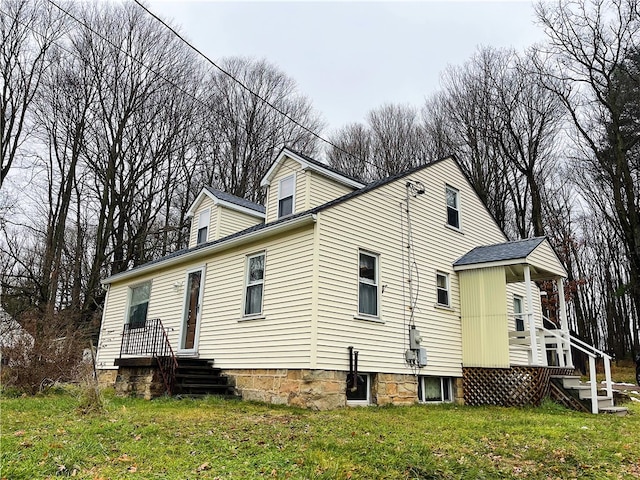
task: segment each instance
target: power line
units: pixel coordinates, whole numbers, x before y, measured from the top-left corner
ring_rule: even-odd
[[[299,122],[265,98],[255,92],[232,74],[217,64],[199,49],[184,38],[181,34],[150,10],[138,0],[133,0],[137,5],[159,22],[190,48],[203,58],[214,67],[237,83],[242,88],[291,122],[318,139],[326,143],[336,149],[346,154],[356,160],[375,166],[374,164],[358,157],[333,143]]]
[[[291,122],[316,138],[354,159],[377,169],[377,165],[371,161],[361,158],[346,150],[315,132],[295,119],[259,94],[255,92],[232,74],[217,64],[201,51],[184,38],[173,28],[151,11],[138,0],[133,0],[136,4],[164,26],[175,36],[214,67],[234,81],[242,88],[279,114]],[[91,27],[84,21],[52,0],[46,0],[52,5],[95,35],[115,48],[141,66],[202,105],[210,108],[211,106],[168,78],[159,71],[147,65],[135,57],[105,36]],[[60,48],[73,55],[69,50],[58,44]],[[28,28],[40,35],[40,33],[25,25]]]

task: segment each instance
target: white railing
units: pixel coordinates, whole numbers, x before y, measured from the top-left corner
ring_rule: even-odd
[[[589,359],[589,370],[591,405],[592,413],[598,413],[598,404],[596,372],[596,359],[599,357],[603,358],[607,399],[613,399],[611,372],[611,357],[602,351],[571,335],[560,330],[551,330],[537,326],[534,340],[532,343],[530,331],[509,331],[509,344],[513,346],[520,346],[529,350],[529,357],[533,364],[541,364],[545,366],[548,365],[546,351],[552,351],[557,354],[559,366],[573,367],[570,348],[573,347],[587,355]],[[554,345],[549,349],[546,345]]]

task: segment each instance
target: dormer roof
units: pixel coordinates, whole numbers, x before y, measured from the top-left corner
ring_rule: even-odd
[[[230,209],[234,210],[263,219],[265,218],[265,207],[261,205],[242,198],[214,188],[209,186],[205,186],[192,204],[187,213],[187,217],[192,217],[200,204],[204,198],[208,197],[213,201],[214,205],[221,205]]]
[[[347,175],[308,156],[285,147],[280,152],[262,179],[260,186],[264,187],[269,185],[278,168],[285,158],[289,158],[299,163],[302,170],[310,170],[338,182],[358,190],[366,185],[361,180]]]

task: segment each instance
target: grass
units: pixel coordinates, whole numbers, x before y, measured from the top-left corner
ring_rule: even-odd
[[[104,396],[102,409],[85,415],[85,399],[75,391],[43,396],[1,399],[1,479],[28,479],[70,476],[82,479],[243,479],[266,478],[377,479],[590,478],[640,478],[640,404],[629,404],[631,415],[624,417],[585,414],[569,411],[550,403],[538,408],[465,407],[450,405],[344,409],[320,412],[209,398],[197,401],[164,398],[152,401]]]

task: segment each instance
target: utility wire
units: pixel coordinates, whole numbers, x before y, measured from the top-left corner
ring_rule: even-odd
[[[164,21],[152,12],[138,0],[133,1],[165,27],[174,35],[200,56],[217,69],[235,82],[242,88],[291,122],[321,141],[354,159],[370,166],[377,168],[376,164],[369,160],[358,157],[323,137],[299,122],[273,104],[268,100],[252,90],[232,74],[221,67],[201,51],[185,39],[174,29]],[[159,71],[147,65],[135,57],[111,40],[94,29],[81,19],[66,9],[61,6],[53,0],[46,0],[52,5],[79,24],[98,37],[113,47],[156,76],[205,107],[211,108],[211,106],[204,101],[174,82]],[[38,35],[45,36],[31,27],[21,22],[15,17],[9,15],[3,12],[29,29]],[[54,42],[63,50],[72,55],[75,54],[57,42]]]
[[[294,124],[313,136],[354,159],[375,167],[373,163],[358,157],[318,134],[295,119],[272,103],[267,99],[255,92],[234,75],[217,64],[199,49],[187,40],[178,32],[138,0],[133,0],[137,5],[159,22],[190,48],[222,73],[230,78],[242,88]]]

